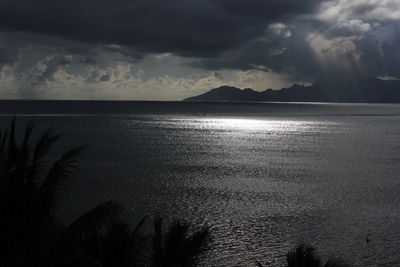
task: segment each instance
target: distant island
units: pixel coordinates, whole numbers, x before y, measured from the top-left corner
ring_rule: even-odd
[[[387,80],[376,78],[371,78],[367,79],[360,79],[356,81],[344,80],[320,79],[309,86],[304,86],[296,84],[288,88],[284,88],[277,90],[267,89],[263,91],[258,91],[248,88],[242,90],[238,88],[229,86],[224,86],[213,89],[203,94],[184,99],[183,101],[194,102],[216,102],[225,101],[248,102],[271,101],[294,102],[346,102],[369,103],[400,103],[400,80],[393,79]]]

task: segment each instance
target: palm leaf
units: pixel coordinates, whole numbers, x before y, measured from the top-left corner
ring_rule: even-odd
[[[144,216],[135,227],[130,235],[131,240],[132,239],[135,239],[137,236],[139,232],[147,218],[147,216]]]
[[[154,224],[155,228],[155,234],[153,242],[153,262],[154,266],[196,266],[196,260],[199,255],[208,249],[209,232],[206,228],[196,231],[191,234],[189,232],[189,225],[181,222],[174,222],[169,228],[165,235],[162,234],[162,219],[157,219]]]
[[[321,265],[321,260],[319,256],[317,254],[315,248],[309,245],[305,244],[301,244],[287,253],[287,261],[288,267],[320,267]]]
[[[330,259],[329,257],[329,259],[324,266],[325,267],[348,267],[352,266],[345,261],[343,259],[331,257]]]
[[[92,209],[86,213],[81,216],[71,224],[66,229],[67,234],[74,238],[79,237],[86,234],[84,232],[90,232],[97,231],[103,226],[110,223],[118,218],[124,214],[123,208],[117,203],[112,201],[108,201]]]
[[[8,132],[7,130],[5,131],[0,133],[0,153],[4,153],[4,150],[6,146],[8,136]]]
[[[37,180],[39,176],[42,172],[42,161],[44,156],[48,153],[50,149],[54,144],[61,136],[60,134],[56,134],[51,130],[47,130],[45,133],[40,136],[37,142],[33,151],[31,166],[30,172],[29,174],[33,179]]]
[[[162,223],[162,219],[157,217],[154,221],[154,228],[153,247],[153,255],[152,253],[153,260],[153,265],[156,266],[162,266],[163,260],[163,246]]]
[[[7,145],[6,166],[7,169],[11,169],[12,167],[13,162],[14,164],[18,153],[18,150],[17,145],[15,139],[15,128],[16,122],[15,117],[14,117],[11,122],[9,127],[10,131],[10,133],[7,140]]]
[[[78,147],[67,152],[62,155],[60,159],[53,164],[44,180],[39,189],[38,195],[41,206],[42,211],[49,212],[51,213],[55,209],[60,197],[60,189],[66,179],[72,176],[77,168],[76,164],[77,160],[82,154],[82,148]]]

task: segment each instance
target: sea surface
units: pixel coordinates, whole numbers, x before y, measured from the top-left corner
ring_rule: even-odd
[[[301,241],[318,247],[325,259],[330,255],[341,256],[356,266],[400,266],[400,105],[385,104],[275,103],[220,103],[61,101],[57,102],[3,101],[0,105],[0,124],[3,129],[9,122],[11,116],[16,115],[19,129],[33,118],[39,132],[47,128],[53,128],[64,134],[50,159],[56,158],[62,150],[81,145],[86,145],[85,155],[80,164],[80,173],[67,183],[59,214],[68,222],[100,203],[110,200],[119,201],[125,206],[129,220],[134,224],[145,215],[162,216],[167,222],[176,219],[185,220],[197,227],[210,226],[213,236],[213,248],[203,266],[255,266],[255,260],[269,266],[284,266],[286,252]]]

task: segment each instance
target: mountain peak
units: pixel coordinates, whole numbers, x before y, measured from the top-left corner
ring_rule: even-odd
[[[182,101],[239,101],[254,101],[256,96],[259,93],[249,88],[242,90],[240,88],[229,86],[220,86],[222,87],[215,88],[201,95],[187,98]]]
[[[220,92],[226,92],[241,91],[241,89],[236,87],[230,86],[229,86],[223,85],[225,86],[221,86],[217,88],[211,89],[210,91],[218,92],[222,93]]]
[[[231,101],[235,102],[260,101],[307,102],[355,102],[378,103],[400,103],[400,80],[385,80],[373,78],[353,80],[339,81],[332,78],[330,79],[318,79],[313,85],[306,86],[295,84],[288,88],[283,88],[279,90],[266,89],[265,91],[259,92],[250,88],[242,89],[230,86],[223,86],[211,90],[203,94],[185,99],[182,101]]]

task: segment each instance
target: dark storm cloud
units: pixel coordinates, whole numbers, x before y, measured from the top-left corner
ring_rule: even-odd
[[[0,47],[0,66],[6,64],[11,64],[15,62],[16,61],[18,57],[18,53],[16,49],[7,47]]]
[[[80,62],[78,63],[82,63],[88,65],[96,65],[98,63],[96,59],[90,56],[88,56],[84,58],[78,61]]]
[[[168,52],[187,57],[210,57],[218,55],[235,46],[258,37],[264,33],[266,26],[269,22],[288,18],[294,15],[307,13],[312,11],[320,1],[316,0],[299,1],[287,0],[250,0],[246,1],[232,0],[173,0],[169,1],[159,0],[44,0],[37,1],[24,0],[0,0],[0,30],[13,32],[18,31],[58,36],[84,42],[103,44],[117,44],[123,46],[128,46],[142,53],[155,53]]]
[[[135,51],[133,48],[124,46],[112,45],[105,45],[107,46],[103,46],[100,48],[101,52],[105,52],[109,53],[120,54],[124,57],[119,59],[122,61],[135,62],[136,62],[143,58],[145,54]]]
[[[382,40],[378,37],[374,36],[372,37],[368,36],[360,40],[356,43],[359,50],[363,52],[364,55],[361,59],[367,75],[372,77],[374,74],[385,75],[396,77],[400,77],[400,70],[399,66],[400,62],[400,23],[396,24],[392,24],[387,26],[391,34],[391,38],[388,40]],[[374,35],[376,33],[373,32],[370,34]]]
[[[230,11],[240,16],[247,16],[253,18],[258,18],[263,19],[267,18],[272,19],[282,19],[285,17],[289,17],[293,15],[308,13],[317,7],[322,1],[318,0],[304,1],[282,0],[271,0],[267,1],[263,0],[253,0],[249,1],[235,0],[215,0],[213,2]]]
[[[295,79],[310,79],[314,76],[317,76],[319,71],[318,63],[314,53],[305,41],[309,28],[301,25],[295,25],[295,31],[289,31],[290,27],[283,24],[278,24],[278,31],[272,28],[267,31],[263,37],[254,39],[242,44],[236,49],[228,51],[220,56],[213,58],[201,58],[190,65],[206,69],[214,70],[223,69],[237,69],[241,70],[256,69],[290,74]]]

